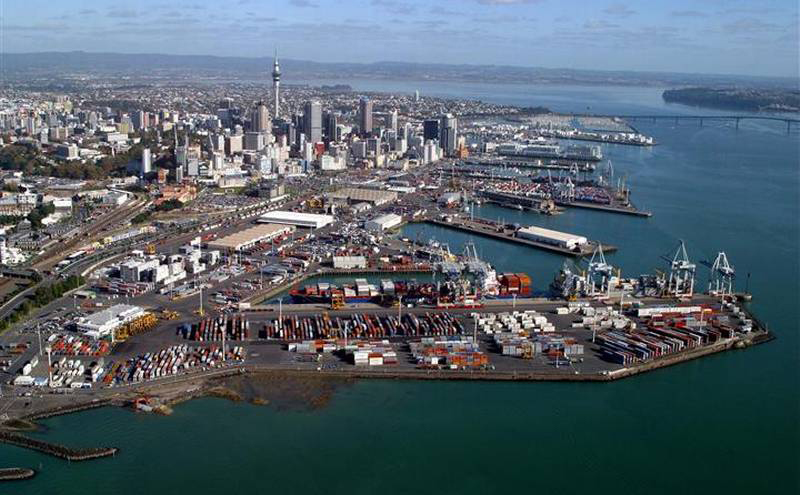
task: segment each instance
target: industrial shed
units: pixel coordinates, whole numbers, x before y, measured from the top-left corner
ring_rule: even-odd
[[[295,228],[290,225],[281,225],[270,223],[258,225],[212,241],[208,242],[208,249],[217,249],[225,251],[240,251],[248,248],[262,241],[269,241],[279,236],[292,232]]]
[[[335,220],[334,216],[299,212],[276,210],[267,213],[258,218],[258,223],[267,223],[291,225],[299,227],[314,228],[314,229],[323,227],[331,223]]]

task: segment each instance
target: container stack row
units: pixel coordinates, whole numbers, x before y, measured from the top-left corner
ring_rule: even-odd
[[[389,337],[451,336],[464,334],[464,326],[453,316],[446,313],[427,313],[420,316],[412,314],[405,314],[400,317],[383,315],[355,314],[351,316],[330,318],[326,315],[321,315],[306,317],[291,316],[266,322],[260,336],[267,339],[292,340],[337,339],[377,339]]]
[[[237,341],[243,341],[249,339],[249,321],[238,315],[230,316],[226,314],[213,318],[205,318],[195,325],[183,324],[178,326],[177,333],[185,339],[199,342],[216,341],[221,341],[224,331],[226,340]]]
[[[440,339],[430,337],[409,343],[412,355],[417,362],[418,367],[430,369],[480,369],[488,366],[488,357],[480,349],[478,344],[470,337],[463,336]]]
[[[534,333],[550,333],[555,331],[555,326],[548,320],[546,316],[534,310],[527,310],[499,313],[473,314],[473,318],[477,319],[477,325],[480,330],[489,335],[496,333],[508,332],[517,334],[522,333],[526,335]]]
[[[112,378],[110,382],[116,384],[135,383],[173,375],[199,368],[209,368],[218,367],[223,364],[223,353],[220,347],[215,345],[208,347],[191,347],[184,344],[169,347],[157,352],[143,354],[112,368]],[[242,360],[244,356],[244,349],[240,346],[234,346],[227,351],[225,360],[230,361]]]
[[[109,354],[110,350],[110,344],[106,341],[89,339],[81,336],[58,334],[52,334],[48,339],[48,343],[52,350],[52,355],[56,356],[60,355],[65,356],[104,356]]]

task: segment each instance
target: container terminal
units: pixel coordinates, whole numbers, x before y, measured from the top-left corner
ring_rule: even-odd
[[[173,402],[206,395],[235,397],[223,388],[234,378],[252,383],[267,375],[283,382],[303,376],[326,381],[357,378],[441,380],[559,380],[605,382],[772,339],[771,332],[748,311],[749,294],[733,290],[735,271],[722,252],[708,268],[712,278],[705,293],[698,293],[696,268],[681,244],[664,271],[627,278],[604,257],[616,247],[578,232],[561,232],[536,225],[508,224],[474,216],[474,205],[483,200],[552,215],[571,207],[646,216],[633,205],[625,177],[615,177],[606,155],[618,144],[649,146],[652,140],[612,119],[589,118],[552,127],[507,123],[531,115],[519,109],[483,104],[298,88],[280,103],[277,83],[272,116],[255,87],[239,86],[233,96],[212,86],[193,87],[182,108],[174,109],[175,87],[161,104],[152,99],[153,85],[130,85],[115,89],[115,100],[133,104],[130,108],[100,108],[80,89],[70,96],[36,92],[4,102],[7,131],[2,143],[29,164],[67,160],[84,167],[105,156],[129,167],[136,175],[94,167],[100,179],[71,180],[15,170],[3,172],[3,213],[27,218],[3,229],[0,256],[4,276],[0,321],[0,441],[78,462],[117,454],[115,447],[73,449],[16,433],[39,418],[110,405],[166,414]],[[564,268],[554,277],[512,268],[501,274],[468,243],[463,253],[451,252],[446,239],[406,239],[399,229],[414,222],[428,222],[564,256]],[[598,140],[603,146],[569,146],[553,139]],[[373,118],[373,102],[386,119]],[[30,476],[30,470],[0,475]],[[280,78],[276,59],[273,80]]]
[[[600,245],[581,263],[567,263],[548,286],[548,295],[533,290],[536,281],[527,273],[498,273],[468,245],[462,255],[449,254],[444,246],[419,245],[417,250],[426,251],[431,274],[438,274],[439,282],[389,279],[384,269],[380,283],[368,282],[353,271],[353,282],[319,282],[302,285],[288,280],[289,293],[275,302],[204,304],[201,295],[175,299],[169,310],[160,307],[165,298],[156,291],[133,296],[89,316],[49,326],[48,335],[37,332],[33,342],[3,340],[1,353],[7,390],[37,395],[42,409],[114,398],[113,403],[136,401],[146,388],[149,397],[183,382],[199,383],[215,375],[268,372],[373,378],[609,381],[710,354],[771,340],[768,329],[747,311],[745,295],[734,291],[735,270],[722,252],[708,265],[710,278],[706,293],[697,293],[697,263],[691,261],[681,242],[663,272],[631,278],[623,278],[620,269],[609,264]],[[351,256],[346,263],[359,264],[358,256]],[[11,404],[8,414],[21,414]],[[240,244],[246,238],[228,237]],[[275,238],[260,243],[276,243]]]

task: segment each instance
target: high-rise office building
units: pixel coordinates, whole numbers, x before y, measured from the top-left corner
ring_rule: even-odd
[[[365,135],[371,133],[373,128],[373,120],[372,122],[373,113],[372,102],[366,98],[360,100],[359,114],[360,121],[360,129],[361,133]]]
[[[430,140],[438,140],[440,136],[439,135],[439,120],[425,120],[423,123],[423,138],[425,141]]]
[[[455,154],[457,143],[457,118],[451,114],[447,114],[441,117],[439,143],[445,156],[451,156]]]
[[[266,146],[265,137],[263,133],[251,131],[246,133],[244,137],[244,145],[243,143],[244,150],[256,151],[260,151]]]
[[[266,134],[271,133],[271,123],[268,110],[266,105],[263,101],[259,101],[253,111],[251,118],[251,130],[255,132]]]
[[[135,130],[140,131],[148,129],[148,116],[146,112],[140,110],[133,113],[132,120]]]
[[[386,121],[386,125],[387,129],[391,130],[396,134],[398,130],[398,114],[397,110],[391,110],[387,116]]]
[[[152,163],[151,150],[148,148],[144,148],[142,152],[141,162],[140,175],[143,177],[148,174],[152,171]]]
[[[308,101],[304,107],[304,115],[303,119],[304,125],[304,132],[308,143],[316,143],[322,141],[322,123],[321,104],[317,101]]]
[[[323,137],[329,140],[335,141],[337,140],[336,135],[337,119],[336,115],[332,112],[324,112],[323,115],[322,129]]]

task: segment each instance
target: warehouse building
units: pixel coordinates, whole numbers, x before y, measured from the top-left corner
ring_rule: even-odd
[[[314,229],[321,228],[335,221],[334,216],[288,211],[277,210],[266,213],[257,220],[260,223],[268,223],[290,225]]]
[[[293,232],[296,227],[289,225],[282,225],[271,223],[262,223],[260,224],[224,237],[208,242],[208,249],[217,249],[228,252],[244,250],[260,242],[270,241],[277,237]]]
[[[113,331],[119,327],[140,317],[145,313],[142,307],[124,304],[117,304],[106,309],[85,317],[78,319],[76,323],[78,331],[85,333],[89,337],[97,339],[109,337]]]
[[[520,228],[516,234],[517,237],[534,241],[553,245],[573,250],[588,243],[587,237],[546,229],[534,226]]]
[[[330,200],[339,201],[345,201],[349,204],[352,204],[364,202],[369,203],[375,206],[380,206],[397,200],[398,196],[398,192],[371,189],[349,188],[344,188],[326,195]]]
[[[395,214],[387,214],[365,222],[364,226],[365,230],[375,232],[381,232],[396,227],[402,223],[402,217]]]
[[[363,269],[367,268],[367,262],[366,257],[362,256],[333,256],[333,268],[338,269]]]

